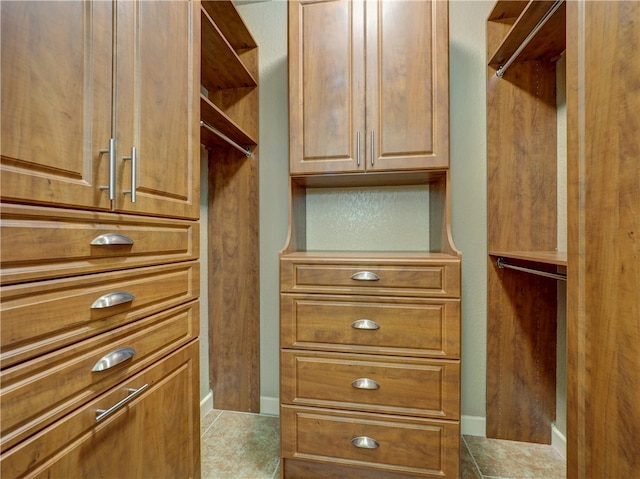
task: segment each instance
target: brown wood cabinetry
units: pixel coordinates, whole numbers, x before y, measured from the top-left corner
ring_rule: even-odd
[[[193,1],[174,2],[65,2],[59,3],[13,2],[2,5],[2,125],[13,125],[2,129],[2,200],[81,208],[112,210],[169,217],[198,218],[199,166],[197,117],[198,113],[197,93],[199,87],[193,66],[197,53],[194,49]],[[166,174],[175,170],[180,174]]]
[[[2,58],[1,266],[0,401],[2,413],[0,475],[7,477],[199,477],[198,331],[199,325],[199,206],[198,85],[195,63],[199,57],[199,1],[172,2],[2,2]]]
[[[289,3],[290,171],[292,175],[358,172],[395,171],[448,168],[448,133],[448,3],[440,1],[375,1],[355,2],[336,0],[320,2],[302,0]]]

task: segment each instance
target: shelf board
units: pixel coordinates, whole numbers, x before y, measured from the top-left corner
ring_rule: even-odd
[[[215,1],[202,1],[201,4],[213,22],[214,22],[228,42],[236,51],[244,49],[256,48],[257,44],[246,26],[234,4],[230,0],[226,1],[217,0]]]
[[[232,120],[221,110],[207,98],[201,94],[200,99],[200,118],[208,124],[221,132],[240,145],[245,146],[253,146],[257,144],[257,141],[247,133]],[[204,127],[201,127],[201,144],[209,147],[216,146],[229,145],[225,141]]]
[[[282,254],[280,258],[286,258],[294,260],[314,261],[312,260],[325,261],[330,258],[333,262],[345,262],[352,263],[360,260],[367,261],[373,260],[382,263],[389,263],[396,264],[399,262],[407,263],[414,262],[424,262],[425,260],[436,261],[450,260],[459,261],[459,256],[439,252],[419,251],[355,251],[311,250],[309,251],[298,251]]]
[[[489,255],[496,257],[501,257],[511,259],[523,260],[532,262],[548,264],[567,267],[567,252],[549,251],[489,251]]]
[[[241,60],[238,55],[204,8],[202,8],[201,45],[201,84],[210,92],[231,88],[256,87],[257,81]]]
[[[565,49],[566,15],[566,3],[563,1],[561,6],[554,13],[525,48],[517,57],[517,61],[544,60],[552,60],[559,56]],[[554,0],[532,0],[526,6],[492,56],[488,64],[496,68],[505,63],[518,49],[523,42],[549,10],[555,2]],[[508,15],[518,11],[513,9],[504,9],[504,13],[499,10],[495,12],[497,18],[504,18],[499,15]],[[490,16],[489,21],[494,19]]]
[[[422,170],[420,171],[392,172],[364,172],[308,175],[292,176],[292,181],[304,187],[319,188],[358,187],[383,186],[426,185],[445,180],[446,174],[446,170]]]
[[[515,20],[519,17],[528,3],[526,0],[501,0],[496,3],[488,18],[488,21],[508,21],[513,24]]]

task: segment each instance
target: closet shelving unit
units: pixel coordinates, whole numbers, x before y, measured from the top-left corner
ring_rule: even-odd
[[[208,271],[210,378],[216,408],[259,413],[260,398],[259,369],[259,307],[258,160],[257,144],[258,134],[258,51],[257,44],[231,1],[201,1],[201,58],[200,141],[208,151],[209,176],[208,181]]]
[[[566,10],[565,1],[498,1],[487,20],[487,54],[488,234],[488,327],[487,354],[487,437],[542,443],[551,443],[551,423],[556,414],[556,353],[557,279],[563,279],[567,264],[567,253],[558,249],[558,228],[556,63],[565,49]]]

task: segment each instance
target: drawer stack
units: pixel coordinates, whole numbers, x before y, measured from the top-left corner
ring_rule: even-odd
[[[460,259],[442,254],[344,254],[299,252],[281,255],[281,417],[283,472],[285,478],[345,477],[364,478],[459,477],[460,368]]]

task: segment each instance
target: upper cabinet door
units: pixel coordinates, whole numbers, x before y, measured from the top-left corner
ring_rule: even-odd
[[[367,35],[366,48],[366,78],[367,170],[407,170],[437,168],[447,168],[449,163],[449,80],[448,29],[448,1],[379,0],[366,2]]]
[[[294,175],[375,171],[403,171],[447,168],[449,164],[449,119],[448,2],[442,1],[382,0],[350,1],[331,0],[323,2],[289,2],[289,15],[290,174]]]
[[[111,206],[108,189],[100,188],[109,185],[109,152],[100,153],[109,148],[112,124],[112,6],[111,2],[45,1],[4,1],[0,3],[1,13],[1,162],[1,194],[3,200],[108,210]]]
[[[116,211],[173,217],[198,218],[199,212],[199,69],[200,15],[198,2],[181,1],[137,1],[117,2],[116,70],[117,74],[115,125],[118,188],[115,201]],[[135,203],[130,191],[135,188]]]
[[[365,138],[364,105],[365,98],[364,67],[364,6],[362,1],[332,0],[324,2],[311,1],[289,2],[289,78],[290,174],[345,172],[364,171],[364,142]]]

